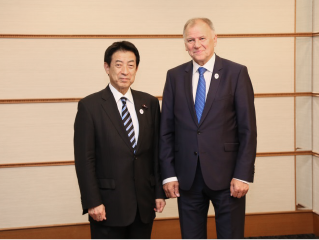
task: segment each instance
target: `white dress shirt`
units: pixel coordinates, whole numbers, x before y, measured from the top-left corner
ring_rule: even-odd
[[[124,95],[114,88],[110,82],[109,86],[112,93],[116,102],[120,114],[121,116],[122,108],[122,104],[123,106],[121,99],[123,97],[127,98],[126,104],[129,112],[130,113],[134,128],[136,143],[138,142],[139,130],[139,124],[135,108],[134,101],[132,96],[131,89],[128,90],[125,95]]]
[[[206,85],[206,100],[210,85],[213,72],[214,68],[215,61],[216,57],[215,52],[214,54],[211,58],[205,65],[201,66],[194,61],[193,62],[193,68],[192,81],[192,85],[193,99],[195,104],[197,85],[198,87],[199,75],[198,68],[200,67],[204,67],[206,70],[204,74],[205,81]],[[163,180],[163,185],[169,182],[176,181],[178,181],[177,177],[171,177]],[[243,182],[248,183],[248,182],[238,179],[236,179]]]
[[[212,57],[205,65],[201,66],[194,61],[193,62],[193,72],[192,79],[193,97],[194,103],[195,103],[197,88],[199,79],[199,75],[198,68],[201,67],[205,68],[206,70],[204,74],[205,81],[206,85],[206,99],[207,97],[207,93],[208,93],[211,81],[211,79],[213,72],[215,61],[215,52],[214,55]]]

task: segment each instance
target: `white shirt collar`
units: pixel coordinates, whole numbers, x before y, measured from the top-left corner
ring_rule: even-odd
[[[117,90],[117,89],[113,87],[111,83],[110,82],[109,86],[112,93],[114,97],[116,102],[120,101],[121,97],[126,97],[128,101],[129,101],[134,104],[133,97],[132,98],[131,88],[129,88],[125,95],[124,95]]]
[[[214,53],[210,60],[205,64],[206,65],[201,66],[198,64],[193,60],[193,74],[197,71],[199,67],[203,67],[208,71],[212,73],[214,68],[215,60],[216,56],[215,53]]]

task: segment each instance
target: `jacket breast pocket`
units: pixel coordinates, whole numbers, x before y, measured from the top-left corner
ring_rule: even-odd
[[[238,151],[239,147],[239,143],[224,143],[224,150],[227,152],[233,152]]]
[[[115,180],[113,179],[98,179],[98,183],[100,188],[103,189],[115,189]]]

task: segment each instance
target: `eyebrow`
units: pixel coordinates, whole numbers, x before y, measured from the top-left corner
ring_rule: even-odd
[[[119,60],[114,61],[117,63],[118,62],[123,63],[123,61]],[[129,60],[128,63],[133,62],[135,62],[135,60]]]

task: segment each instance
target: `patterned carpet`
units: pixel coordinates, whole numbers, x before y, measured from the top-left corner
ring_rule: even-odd
[[[246,239],[319,239],[319,237],[313,234],[302,234],[298,235],[292,235],[276,236],[272,236],[256,237],[249,237]]]

